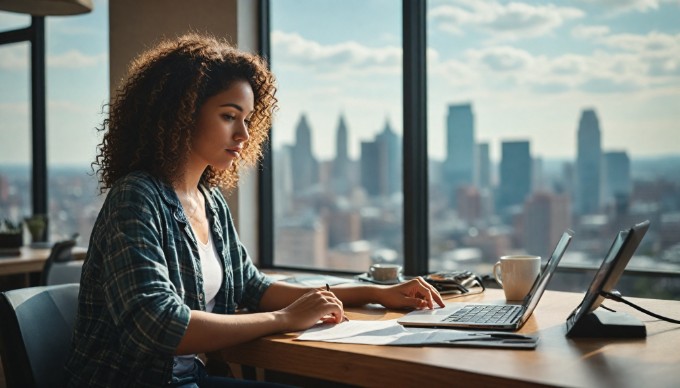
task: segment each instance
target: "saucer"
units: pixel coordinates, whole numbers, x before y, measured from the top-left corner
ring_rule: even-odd
[[[399,278],[391,280],[383,281],[377,280],[373,278],[370,274],[366,273],[361,273],[363,274],[357,275],[357,279],[363,281],[365,281],[377,284],[386,285],[391,285],[398,284],[404,281],[403,277],[400,276]]]

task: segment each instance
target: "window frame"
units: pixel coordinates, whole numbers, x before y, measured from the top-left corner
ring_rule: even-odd
[[[31,185],[32,209],[33,215],[40,214],[48,214],[48,197],[46,135],[46,73],[45,60],[46,56],[45,29],[45,21],[43,16],[37,16],[31,15],[31,26],[0,32],[0,45],[29,42],[31,47],[31,139],[32,158],[31,167]],[[48,232],[42,236],[42,241],[47,241]]]
[[[428,273],[429,250],[428,227],[427,121],[426,42],[426,0],[402,0],[403,94],[402,100],[403,108],[403,187],[414,187],[414,190],[403,190],[404,200],[403,226],[404,246],[404,274],[410,276]],[[263,146],[263,157],[259,165],[258,183],[259,229],[259,265],[263,268],[289,268],[275,265],[274,260],[274,230],[272,153],[270,141]],[[259,54],[268,60],[271,58],[270,33],[271,33],[270,0],[259,0],[258,15],[259,21],[258,38]],[[329,272],[341,272],[324,268]]]

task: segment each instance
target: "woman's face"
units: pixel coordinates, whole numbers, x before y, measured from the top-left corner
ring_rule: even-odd
[[[227,89],[207,99],[201,108],[197,118],[196,129],[192,143],[192,148],[190,159],[198,163],[209,165],[216,169],[223,170],[229,168],[234,161],[240,157],[240,153],[249,137],[248,127],[254,108],[254,94],[249,83],[242,80],[237,80]]]

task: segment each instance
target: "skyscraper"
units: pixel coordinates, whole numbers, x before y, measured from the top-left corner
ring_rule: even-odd
[[[293,147],[291,154],[291,158],[293,171],[293,190],[297,193],[302,193],[311,188],[318,183],[318,164],[312,153],[311,140],[311,130],[306,117],[303,113],[296,128],[296,142]]]
[[[393,130],[387,120],[385,126],[382,132],[378,134],[373,142],[361,142],[361,181],[362,185],[368,194],[374,196],[388,196],[401,190],[402,181],[401,177],[402,167],[402,157],[401,142],[399,137]]]
[[[477,173],[476,184],[479,188],[486,189],[491,188],[491,163],[490,158],[489,143],[478,143],[477,146]]]
[[[577,136],[576,187],[575,197],[576,207],[577,214],[593,214],[598,213],[600,209],[601,177],[601,135],[598,118],[593,109],[587,109],[582,112],[579,124]]]
[[[395,132],[391,126],[389,120],[386,119],[383,131],[376,136],[376,141],[379,145],[381,158],[381,173],[383,177],[382,188],[384,194],[389,195],[393,194],[401,190],[402,184],[402,146],[400,137]]]
[[[630,159],[625,151],[613,151],[604,153],[605,187],[605,201],[613,204],[622,201],[627,202],[632,192],[631,173]]]
[[[336,156],[333,162],[331,181],[333,189],[336,194],[347,194],[351,186],[350,167],[350,161],[348,155],[348,131],[343,114],[339,118],[336,134]]]
[[[524,203],[524,219],[523,236],[524,248],[528,254],[539,255],[547,258],[551,251],[552,247],[556,246],[563,232],[570,227],[570,204],[569,199],[566,195],[562,195],[545,192],[536,192]]]
[[[523,204],[527,196],[531,192],[532,174],[532,159],[530,153],[530,145],[529,141],[504,141],[502,144],[502,156],[500,170],[500,180],[498,201],[500,209]]]
[[[474,133],[474,117],[470,103],[465,104],[453,105],[449,106],[447,118],[447,141],[446,146],[447,156],[444,165],[444,182],[447,187],[454,190],[463,185],[471,185],[474,181],[475,163],[474,156],[475,152]]]

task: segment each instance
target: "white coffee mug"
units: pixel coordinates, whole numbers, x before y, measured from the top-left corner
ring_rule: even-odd
[[[372,278],[377,281],[394,281],[399,280],[402,270],[402,266],[395,264],[372,264],[369,269],[369,273]]]
[[[495,281],[503,288],[507,301],[516,301],[523,300],[529,292],[540,272],[541,257],[530,255],[512,255],[508,256],[502,256],[498,262],[494,265],[493,270]]]

